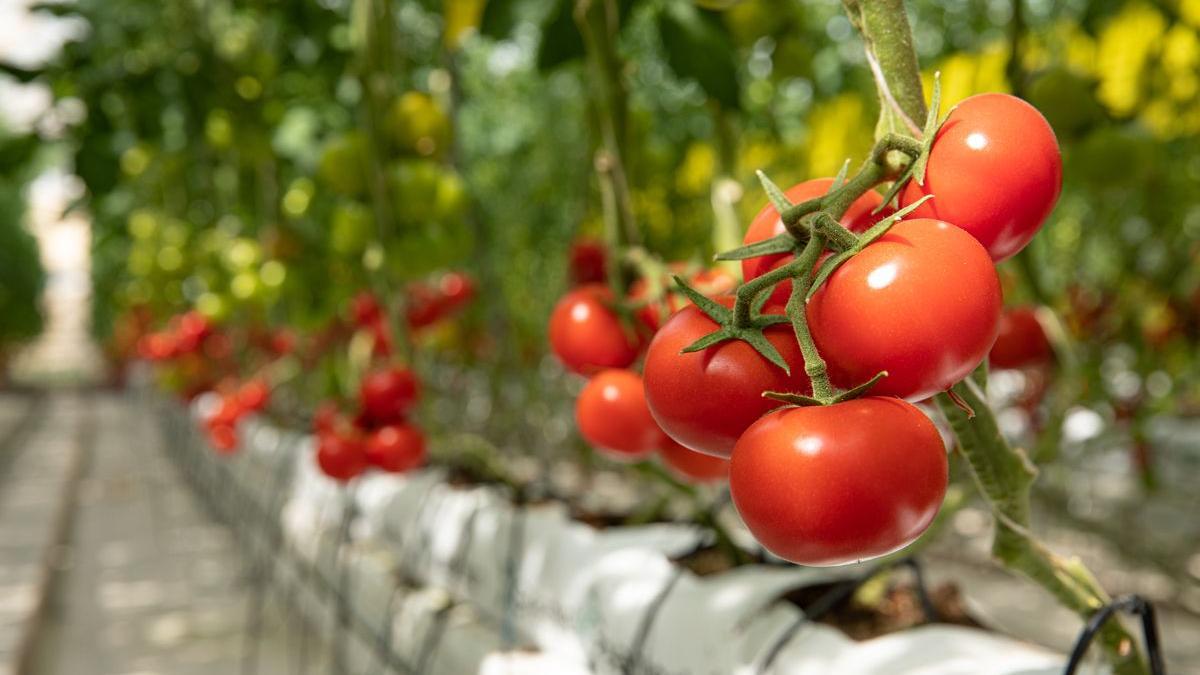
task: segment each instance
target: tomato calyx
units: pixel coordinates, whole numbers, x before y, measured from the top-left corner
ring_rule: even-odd
[[[789,322],[788,316],[776,314],[762,314],[762,309],[770,295],[761,291],[789,276],[793,262],[740,287],[737,294],[737,300],[732,310],[709,298],[690,286],[679,276],[673,277],[678,288],[698,309],[718,324],[719,329],[702,337],[683,349],[680,353],[687,353],[701,351],[728,340],[743,340],[770,362],[790,374],[790,369],[786,361],[776,348],[768,341],[763,332],[767,327]],[[756,283],[763,279],[772,279],[766,283]],[[753,284],[756,288],[747,292]],[[751,300],[742,301],[745,296]]]
[[[825,398],[787,392],[764,391],[763,397],[798,406],[812,406],[831,405],[859,398],[867,394],[874,386],[888,375],[887,371],[881,371],[869,380],[850,389],[837,393]]]

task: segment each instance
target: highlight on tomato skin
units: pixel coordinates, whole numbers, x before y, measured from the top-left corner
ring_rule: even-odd
[[[367,457],[362,439],[357,434],[351,433],[335,432],[319,435],[317,443],[316,461],[319,468],[329,477],[340,482],[346,482],[362,474],[368,466]]]
[[[641,376],[631,371],[620,369],[609,369],[596,374],[585,386],[576,401],[576,420],[581,436],[590,444],[607,457],[623,461],[639,460],[649,456],[664,442],[664,436],[647,407]]]
[[[928,528],[943,503],[948,480],[946,448],[936,427],[917,407],[897,398],[872,396],[824,406],[787,407],[768,413],[745,432],[734,449],[730,469],[730,491],[736,509],[754,537],[776,556],[800,565],[827,566],[847,564],[886,555],[910,544]]]
[[[963,379],[984,360],[996,339],[1003,300],[998,276],[988,253],[971,235],[951,224],[929,219],[903,220],[836,270],[808,302],[807,315],[813,338],[837,385],[848,389],[886,371],[888,375],[871,389],[873,394],[896,396],[912,401],[924,400]]]
[[[409,368],[394,366],[370,372],[364,377],[360,386],[359,399],[362,413],[374,424],[385,424],[393,422],[403,421],[414,407],[420,396],[420,384],[416,376]]]
[[[421,466],[424,462],[427,454],[425,437],[418,428],[410,424],[385,425],[370,434],[367,439],[364,450],[368,464],[389,473],[403,473]]]
[[[605,285],[589,284],[570,291],[559,300],[550,317],[548,332],[551,349],[565,368],[578,374],[590,375],[607,368],[626,368],[637,359],[641,345],[632,326],[626,326],[612,308],[613,292]]]

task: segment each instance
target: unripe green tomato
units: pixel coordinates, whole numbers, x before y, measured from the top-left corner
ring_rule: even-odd
[[[367,172],[366,139],[361,133],[353,131],[334,138],[327,142],[319,159],[318,168],[318,176],[336,192],[350,196],[356,196],[365,192],[368,181]]]
[[[1103,111],[1095,99],[1093,83],[1065,67],[1054,67],[1044,71],[1035,77],[1028,89],[1028,100],[1043,113],[1059,137],[1075,137],[1103,118]]]
[[[374,234],[375,224],[371,210],[363,204],[356,202],[342,202],[337,205],[332,213],[329,234],[329,245],[335,253],[347,256],[361,253]]]
[[[437,184],[435,198],[435,213],[438,220],[446,221],[459,217],[466,206],[466,191],[464,182],[459,174],[451,169],[442,172]]]
[[[400,150],[423,156],[433,156],[444,152],[449,147],[450,131],[450,122],[446,114],[432,97],[425,93],[416,91],[409,91],[397,98],[389,109],[385,122],[388,135]]]
[[[400,219],[411,222],[422,222],[432,219],[436,213],[435,205],[441,169],[436,162],[426,159],[400,160],[390,168],[388,176],[393,203],[397,214]]]

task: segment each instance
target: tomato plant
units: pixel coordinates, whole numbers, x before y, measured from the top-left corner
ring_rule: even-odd
[[[549,322],[549,339],[552,350],[566,368],[574,372],[587,375],[605,368],[623,368],[633,363],[638,356],[640,345],[630,326],[625,325],[611,306],[613,295],[608,287],[596,284],[583,286],[568,293],[556,304]]]
[[[901,194],[901,206],[907,206],[927,194],[935,197],[917,208],[913,216],[939,219],[951,223],[969,232],[987,249],[993,260],[1000,261],[1009,258],[1024,248],[1038,231],[1056,203],[1062,186],[1062,160],[1053,130],[1038,110],[1019,98],[1005,94],[992,93],[973,96],[961,102],[946,119],[932,144],[923,185],[911,181]]]
[[[1030,307],[1015,307],[1004,311],[1000,320],[997,338],[989,353],[989,366],[1000,369],[1012,369],[1047,363],[1053,358],[1053,351],[1035,309]]]
[[[943,222],[926,218],[899,222],[884,235],[838,268],[812,298],[807,313],[815,344],[829,364],[834,380],[848,386],[864,382],[883,370],[889,375],[876,385],[872,393],[921,400],[946,389],[969,374],[985,358],[995,339],[1002,305],[1000,282],[987,252],[965,231]]]
[[[415,374],[407,368],[394,366],[369,373],[364,377],[360,386],[359,399],[362,412],[375,424],[386,424],[403,421],[415,405],[420,395],[420,386]]]
[[[652,334],[658,330],[664,321],[687,304],[687,299],[674,288],[674,284],[669,276],[659,281],[664,290],[661,301],[649,301],[650,290],[648,281],[644,278],[639,278],[630,286],[629,299],[635,305],[642,304],[635,314],[642,325]],[[737,280],[728,272],[720,268],[710,269],[700,269],[688,274],[688,265],[684,263],[673,263],[668,266],[669,272],[683,276],[692,287],[706,296],[715,297],[729,293],[737,286]]]
[[[592,377],[579,395],[576,404],[576,419],[581,435],[591,444],[613,458],[625,460],[647,457],[663,443],[663,435],[647,407],[642,378],[629,370],[611,369],[600,372]]]
[[[830,405],[785,408],[769,413],[746,430],[734,449],[730,469],[730,491],[737,510],[756,539],[775,555],[799,564],[819,566],[845,564],[884,555],[910,544],[931,524],[944,498],[948,477],[946,451],[938,431],[924,413],[911,404],[895,398],[869,397]]]
[[[767,328],[764,334],[790,367],[790,374],[769,361],[748,344],[739,340],[728,340],[696,352],[682,353],[683,349],[717,329],[717,324],[697,307],[689,306],[676,313],[653,338],[648,349],[644,369],[646,400],[654,417],[668,436],[691,450],[727,458],[738,438],[749,425],[779,403],[763,397],[763,391],[808,391],[809,387],[796,337],[788,325],[778,325]]]

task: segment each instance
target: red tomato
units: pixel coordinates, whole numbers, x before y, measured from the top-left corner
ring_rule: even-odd
[[[407,368],[392,367],[366,374],[360,386],[360,408],[375,424],[384,424],[403,421],[414,406],[419,397],[419,383],[413,372]]]
[[[246,412],[241,403],[237,394],[222,397],[221,402],[205,422],[209,427],[218,426],[232,426],[236,424]]]
[[[729,463],[727,459],[693,451],[668,438],[659,448],[660,457],[671,472],[685,482],[706,483],[724,480],[729,475]]]
[[[345,482],[361,474],[367,467],[367,459],[361,439],[354,435],[335,433],[319,435],[316,459],[319,467],[328,476],[340,482]]]
[[[388,472],[401,473],[420,466],[425,461],[426,451],[425,438],[419,429],[410,425],[387,425],[370,434],[365,447],[366,458],[369,464]]]
[[[913,212],[912,216],[944,220],[968,231],[984,246],[995,261],[1007,259],[1025,247],[1038,231],[1057,201],[1062,185],[1062,163],[1058,145],[1052,128],[1038,110],[1023,100],[1007,94],[990,93],[973,96],[960,103],[947,118],[932,144],[923,187],[912,180],[901,193],[900,204],[905,206],[928,194],[935,196]]]
[[[361,291],[351,300],[351,317],[354,323],[361,327],[366,327],[380,322],[383,317],[382,309],[376,297],[369,291]]]
[[[663,301],[648,304],[636,311],[637,318],[652,334],[660,328],[663,321],[689,303],[686,297],[678,291],[673,279],[668,275],[662,282],[666,291]],[[704,295],[714,297],[729,293],[737,287],[737,281],[731,274],[720,268],[702,269],[686,277],[687,283]],[[639,278],[630,286],[629,295],[630,301],[637,302],[646,296],[649,291],[647,280]],[[669,267],[670,273],[682,275],[686,273],[687,264],[682,263],[672,263]]]
[[[595,283],[604,283],[607,279],[607,250],[603,243],[589,238],[581,238],[572,244],[569,254],[569,274],[572,284],[576,286]]]
[[[416,330],[432,325],[443,318],[445,305],[443,296],[434,288],[422,281],[409,285],[407,296],[406,317],[409,328]]]
[[[285,356],[294,352],[299,341],[299,339],[295,331],[287,327],[283,327],[276,330],[271,334],[269,348],[272,353],[278,356]]]
[[[313,417],[313,431],[319,435],[334,431],[338,423],[340,415],[340,411],[336,403],[332,401],[324,401],[318,405]]]
[[[998,277],[986,250],[962,230],[941,221],[921,219],[897,223],[889,232],[838,268],[810,301],[807,312],[813,338],[835,381],[846,388],[867,381],[881,370],[890,373],[871,392],[919,401],[945,389],[965,377],[984,359],[996,337],[1002,301]]]
[[[264,409],[269,402],[271,390],[267,382],[261,379],[252,379],[241,386],[237,393],[237,402],[243,410],[256,412]]]
[[[742,341],[725,341],[700,352],[680,353],[685,347],[719,328],[714,321],[694,306],[689,306],[674,315],[658,332],[649,346],[644,368],[646,399],[652,414],[666,434],[690,450],[727,458],[741,433],[760,417],[781,403],[761,396],[766,390],[803,393],[810,393],[810,387],[795,334],[787,323],[773,326],[764,331],[768,341],[774,345],[791,369],[790,376]],[[733,299],[725,298],[720,301],[731,306]],[[768,310],[782,314],[781,307]]]
[[[628,460],[641,458],[653,452],[663,441],[664,437],[647,408],[641,377],[632,371],[613,369],[600,372],[591,379],[580,394],[576,403],[576,419],[581,435],[592,445],[614,458]]]
[[[868,191],[854,201],[840,220],[842,225],[855,232],[863,232],[892,213],[892,209],[886,208],[876,215],[871,212],[883,202],[882,196],[873,191]],[[776,209],[768,202],[753,220],[745,235],[743,243],[749,244],[768,239],[783,233],[786,229]],[[743,279],[747,281],[758,277],[792,260],[794,256],[790,254],[774,254],[742,260]],[[802,182],[788,189],[785,194],[794,204],[822,196],[828,192],[833,183],[833,178],[821,178]],[[775,286],[771,301],[785,305],[791,293],[791,281],[786,281]]]
[[[218,424],[208,426],[208,435],[210,443],[219,454],[228,455],[235,453],[238,447],[239,440],[235,425],[229,424]]]
[[[564,296],[554,308],[549,325],[549,338],[552,350],[565,367],[577,373],[587,375],[606,368],[623,368],[633,363],[639,352],[638,340],[610,307],[613,292],[606,286],[594,284],[575,289]]]
[[[178,334],[182,336],[194,337],[197,341],[201,341],[212,333],[212,325],[208,318],[203,314],[196,310],[192,310],[180,315],[178,323]]]
[[[437,289],[443,297],[447,305],[451,310],[460,308],[472,300],[475,294],[475,281],[464,272],[452,271],[442,274],[437,281]]]
[[[1041,323],[1037,318],[1035,309],[1028,307],[1017,307],[1006,310],[1001,316],[997,338],[989,354],[989,365],[998,369],[1013,369],[1042,364],[1051,360],[1053,352]]]
[[[178,345],[176,339],[173,335],[163,332],[155,332],[140,338],[137,345],[139,355],[145,359],[156,362],[168,360],[175,357],[178,353]]]
[[[891,553],[911,543],[930,525],[944,498],[948,477],[946,451],[938,431],[929,419],[913,405],[895,398],[869,397],[826,406],[788,407],[768,414],[749,428],[738,442],[731,461],[730,486],[733,503],[752,534],[773,554],[798,564],[820,566],[850,563]]]

